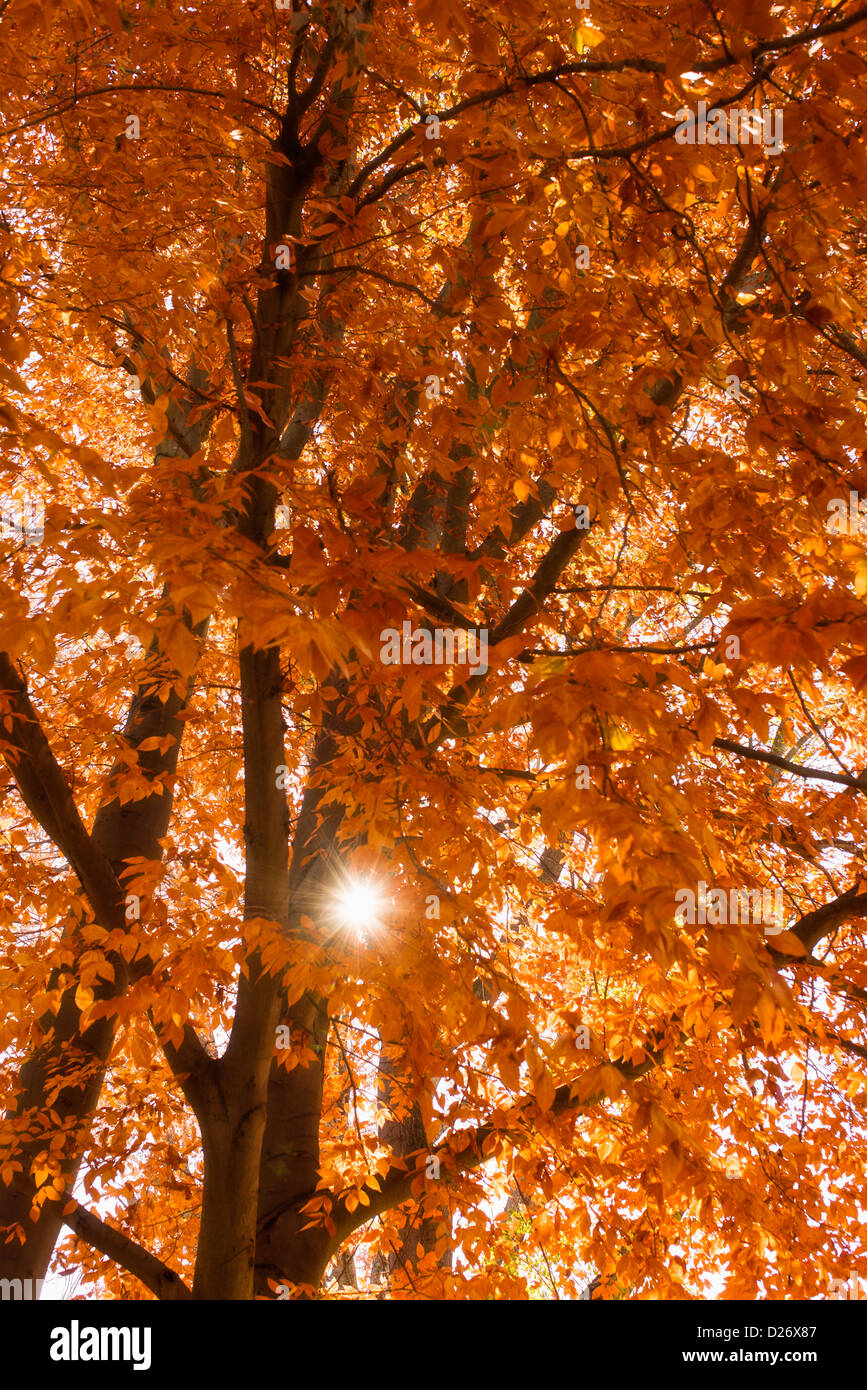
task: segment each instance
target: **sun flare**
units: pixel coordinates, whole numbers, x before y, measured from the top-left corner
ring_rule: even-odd
[[[383,899],[373,884],[360,880],[353,880],[346,883],[337,894],[336,900],[337,910],[342,925],[356,932],[362,932],[378,923],[384,906]]]

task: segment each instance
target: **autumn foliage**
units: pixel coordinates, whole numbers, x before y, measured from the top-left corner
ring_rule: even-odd
[[[78,1269],[90,1296],[115,1299],[434,1298],[808,1298],[867,1272],[862,1220],[866,1159],[867,558],[857,508],[867,488],[864,438],[867,7],[731,0],[729,4],[424,0],[42,2],[7,0],[0,17],[0,755],[0,1074],[0,1276]],[[697,104],[782,113],[783,144],[685,142],[676,129]],[[382,660],[386,630],[485,634],[488,665]],[[783,921],[676,912],[676,893],[780,891]]]

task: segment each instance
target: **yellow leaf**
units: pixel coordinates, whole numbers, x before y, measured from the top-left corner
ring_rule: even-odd
[[[151,1049],[145,1037],[137,1030],[132,1030],[129,1036],[129,1049],[133,1060],[138,1066],[147,1067],[151,1062]]]
[[[605,34],[586,23],[582,23],[575,31],[575,46],[578,52],[582,52],[587,48],[594,48],[604,41]]]
[[[165,626],[161,635],[163,648],[173,667],[182,676],[191,675],[197,662],[198,652],[196,641],[183,621],[175,618]]]
[[[660,1160],[660,1170],[665,1186],[673,1186],[681,1176],[685,1168],[685,1163],[683,1157],[679,1152],[679,1146],[677,1141],[662,1154]]]
[[[83,985],[79,984],[75,993],[75,1002],[78,1009],[83,1010],[92,1004],[94,999],[94,994],[93,990]]]
[[[610,736],[610,747],[612,751],[624,751],[634,748],[634,739],[629,733],[621,728],[617,725],[612,725]]]
[[[599,1071],[599,1080],[602,1088],[609,1099],[617,1096],[623,1091],[623,1078],[618,1070],[610,1065],[603,1065]]]
[[[774,1019],[776,1014],[776,1008],[770,991],[766,988],[762,993],[758,1001],[756,1008],[761,1033],[764,1041],[768,1042],[772,1041]]]
[[[769,943],[775,951],[794,956],[805,956],[807,951],[803,942],[790,931],[786,931],[769,938]]]
[[[544,1112],[548,1112],[553,1104],[556,1091],[552,1080],[547,1070],[543,1070],[536,1082],[535,1089],[535,1097],[539,1106]]]

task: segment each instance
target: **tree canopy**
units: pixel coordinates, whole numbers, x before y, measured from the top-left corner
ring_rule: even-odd
[[[0,1275],[23,1279],[76,1268],[91,1295],[113,1299],[438,1298],[810,1298],[864,1276],[867,731],[867,571],[860,502],[867,489],[864,435],[867,7],[802,3],[468,0],[213,0],[6,2],[0,13],[0,679],[0,1069]]]

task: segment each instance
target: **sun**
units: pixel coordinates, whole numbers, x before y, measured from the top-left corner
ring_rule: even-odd
[[[336,909],[342,925],[359,934],[379,923],[385,902],[374,884],[364,880],[349,880],[341,888],[336,896]]]

